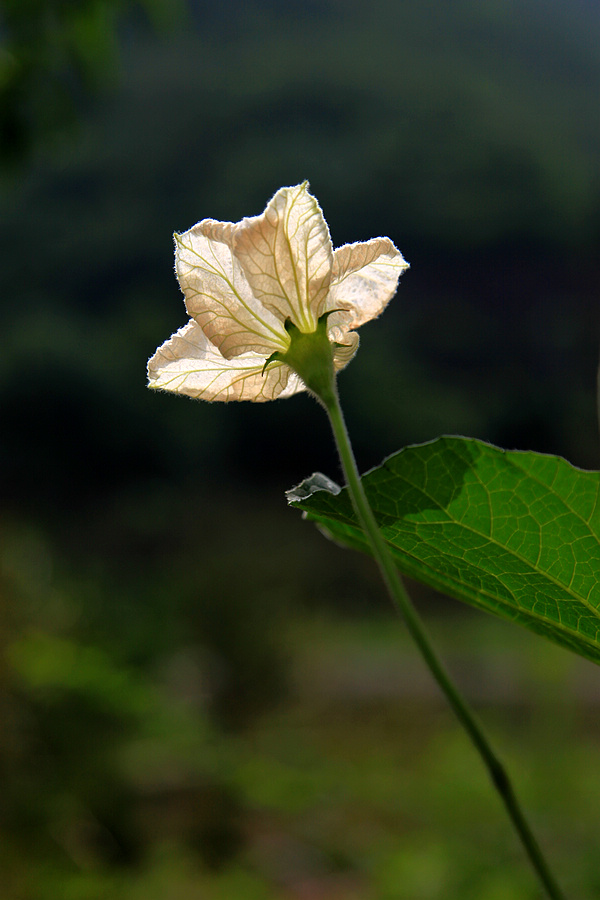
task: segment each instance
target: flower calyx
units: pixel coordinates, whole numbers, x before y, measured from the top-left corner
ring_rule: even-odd
[[[263,375],[269,364],[277,362],[285,364],[299,376],[310,393],[323,402],[328,402],[335,390],[334,352],[338,345],[329,339],[327,321],[329,316],[339,310],[330,310],[319,317],[316,330],[309,332],[303,332],[288,318],[283,325],[290,339],[289,347],[285,352],[275,351],[266,361],[263,368]]]

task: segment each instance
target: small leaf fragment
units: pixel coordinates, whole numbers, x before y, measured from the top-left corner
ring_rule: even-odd
[[[319,472],[315,472],[310,476],[303,480],[300,484],[285,492],[287,500],[290,504],[302,501],[308,499],[317,491],[325,491],[335,495],[339,494],[342,489],[339,485],[327,476]]]

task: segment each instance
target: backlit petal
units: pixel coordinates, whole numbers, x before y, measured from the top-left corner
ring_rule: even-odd
[[[328,309],[344,308],[348,313],[332,314],[330,318],[331,326],[340,325],[344,328],[353,329],[378,316],[383,310],[396,291],[399,278],[408,266],[399,251],[388,238],[377,238],[369,241],[346,245],[335,250],[330,291],[327,305]]]
[[[281,321],[256,300],[241,268],[232,252],[232,238],[236,225],[204,219],[188,231],[176,237],[176,270],[180,285],[184,293],[187,311],[198,324],[223,357],[229,358],[251,351],[269,356],[274,350],[285,350],[289,342]]]
[[[359,335],[355,332],[349,332],[343,336],[340,342],[334,348],[334,367],[336,371],[343,369],[351,360],[357,352],[359,344]]]
[[[265,361],[264,355],[249,353],[228,360],[224,358],[206,336],[198,324],[192,319],[159,348],[148,363],[149,387],[183,394],[193,398],[214,401],[248,400],[258,402],[290,396],[304,389],[304,385],[288,366],[276,363],[271,364],[263,375],[262,371]]]
[[[303,332],[315,331],[319,317],[325,308],[330,283],[333,253],[328,229],[317,201],[308,191],[308,184],[281,188],[270,201],[262,215],[245,219],[236,228],[233,238],[234,251],[256,298],[284,323],[288,317]]]

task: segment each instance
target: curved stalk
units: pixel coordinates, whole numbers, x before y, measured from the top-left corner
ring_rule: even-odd
[[[333,377],[330,386],[317,397],[327,412],[336,443],[347,485],[358,520],[371,546],[373,554],[396,609],[403,618],[429,670],[478,751],[501,798],[528,857],[549,898],[553,900],[566,900],[557,884],[521,808],[506,770],[492,749],[488,740],[474,714],[441,663],[431,643],[422,621],[409,596],[394,561],[382,536],[367,498],[360,478],[340,404],[336,386]]]

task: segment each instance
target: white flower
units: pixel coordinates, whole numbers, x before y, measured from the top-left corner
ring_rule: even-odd
[[[241,400],[262,401],[290,396],[306,388],[301,379],[286,363],[276,358],[265,368],[265,362],[276,352],[283,357],[290,346],[289,322],[305,335],[316,331],[319,320],[326,314],[327,335],[332,344],[334,369],[342,369],[356,353],[359,340],[354,329],[380,314],[396,291],[398,279],[408,265],[388,237],[333,248],[321,209],[305,183],[279,189],[262,214],[234,224],[206,219],[176,237],[176,272],[191,320],[158,349],[148,364],[149,386],[207,400]]]

